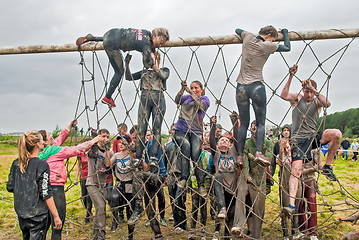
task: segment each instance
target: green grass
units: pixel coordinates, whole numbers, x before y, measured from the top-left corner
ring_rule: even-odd
[[[317,193],[318,213],[318,217],[319,235],[327,239],[341,239],[346,232],[352,231],[356,228],[347,223],[336,224],[338,217],[346,216],[356,211],[350,204],[357,204],[357,202],[347,198],[340,192],[339,184],[328,181],[325,177],[320,176],[319,181],[319,188],[321,195]],[[21,234],[18,224],[14,230],[16,215],[13,208],[12,200],[12,195],[6,191],[6,184],[7,178],[11,164],[15,157],[0,157],[0,195],[2,198],[0,206],[0,239],[21,239]],[[82,224],[85,215],[85,211],[80,200],[80,185],[72,186],[66,194],[67,204],[67,218],[70,224],[64,226],[63,237],[65,236],[68,229],[70,239],[91,239],[92,224],[84,226]],[[266,201],[266,209],[263,227],[263,233],[266,239],[277,239],[282,237],[282,233],[280,229],[280,218],[278,217],[280,212],[279,201],[279,190],[277,185],[274,185]],[[340,158],[335,163],[334,168],[335,172],[344,188],[356,198],[359,198],[359,186],[357,183],[359,162],[345,161]],[[150,227],[145,227],[146,217],[142,217],[135,229],[135,239],[149,239],[154,236]],[[106,239],[120,239],[127,234],[127,225],[124,223],[120,224],[121,230],[114,233],[109,231],[111,224],[111,219],[108,207],[107,209],[107,232]],[[186,238],[187,234],[178,235],[174,233],[172,225],[174,223],[168,221],[169,227],[161,227],[163,234],[169,239],[182,239]],[[214,230],[214,221],[210,219],[208,213],[208,218],[206,231],[208,232],[207,237],[210,237]],[[0,148],[1,152],[6,152],[6,155],[16,155],[16,148],[12,147],[7,150]],[[168,197],[166,200],[166,216],[167,220],[171,213]],[[72,171],[65,187],[66,189],[74,179],[74,171]],[[191,203],[189,193],[187,199],[187,217],[191,209],[190,204]],[[322,199],[329,204],[333,205],[334,214],[331,213],[329,206],[324,205]],[[76,159],[72,158],[69,162],[69,170],[75,164]],[[168,196],[167,192],[167,187],[164,194]],[[344,204],[346,200],[348,204]],[[274,177],[277,178],[277,173]],[[190,226],[188,221],[188,227]]]

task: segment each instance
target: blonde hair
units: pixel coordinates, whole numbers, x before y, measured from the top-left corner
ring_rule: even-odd
[[[165,41],[169,41],[170,37],[168,30],[165,28],[156,28],[152,30],[152,35],[158,37],[163,37],[167,40]]]
[[[41,141],[42,137],[40,133],[38,131],[32,130],[27,132],[19,138],[18,143],[18,151],[19,167],[21,172],[23,173],[25,172],[28,165],[28,162],[30,158],[31,153],[34,149],[37,143]]]

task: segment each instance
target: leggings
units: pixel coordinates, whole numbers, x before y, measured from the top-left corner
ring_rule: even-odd
[[[142,90],[141,98],[138,110],[138,131],[136,143],[136,158],[141,159],[143,152],[145,148],[145,137],[150,117],[152,116],[152,129],[154,137],[152,143],[152,148],[151,153],[148,153],[150,157],[157,157],[158,152],[161,142],[161,128],[163,120],[164,115],[166,111],[166,105],[164,95],[162,91],[151,90]]]
[[[174,226],[175,228],[179,227],[184,230],[187,230],[186,206],[186,191],[182,191],[177,185],[175,182],[169,185],[168,186],[168,191],[170,196],[172,200],[172,205],[174,221]]]
[[[81,191],[82,201],[84,206],[86,210],[86,218],[89,218],[92,214],[92,201],[88,193],[86,186],[86,181],[85,179],[81,179],[80,181]]]
[[[174,137],[176,142],[179,147],[180,145],[181,152],[179,155],[177,160],[181,161],[180,167],[181,165],[181,180],[188,180],[190,173],[190,160],[193,161],[193,166],[195,166],[195,173],[198,183],[198,187],[204,186],[204,180],[205,174],[203,168],[203,163],[201,158],[203,138],[202,137],[202,133],[184,132],[176,129]]]
[[[249,110],[250,103],[249,99],[251,99],[255,115],[257,128],[256,135],[256,152],[262,152],[264,142],[265,134],[266,105],[266,94],[265,87],[262,82],[255,82],[247,85],[237,84],[236,96],[236,100],[238,108],[241,125],[240,126],[238,136],[238,150],[239,156],[243,156],[244,146],[246,139],[246,135],[250,120],[250,108]]]
[[[126,211],[127,219],[129,219],[133,212],[133,210],[135,206],[135,201],[132,200],[133,194],[131,193],[126,193],[126,185],[132,185],[132,181],[122,182],[119,181],[113,189],[111,195],[111,210],[113,214],[115,220],[119,225],[119,221],[118,208],[122,207],[122,208],[126,207]],[[133,234],[135,226],[136,225],[128,225],[128,233],[129,239],[133,238]]]
[[[49,211],[49,222],[51,219],[52,232],[51,236],[51,240],[61,240],[62,230],[63,227],[65,222],[66,212],[66,199],[64,190],[64,186],[56,185],[52,185],[53,198],[60,218],[63,224],[62,225],[61,229],[54,229],[54,225],[55,226],[52,214]],[[50,226],[50,224],[48,224],[47,231]]]
[[[191,191],[192,197],[192,208],[191,227],[193,230],[194,228],[195,230],[198,217],[198,213],[200,210],[201,218],[200,216],[201,222],[201,226],[203,229],[206,225],[207,215],[207,204],[206,199],[202,197],[198,194],[198,190],[197,188],[193,188]]]

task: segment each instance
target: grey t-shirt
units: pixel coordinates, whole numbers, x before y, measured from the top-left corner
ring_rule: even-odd
[[[86,186],[90,186],[105,187],[106,183],[107,173],[103,172],[106,168],[105,160],[106,152],[99,149],[97,151],[97,158],[94,158],[88,157],[88,176],[86,182]],[[113,155],[113,152],[114,151],[110,150],[110,159]]]
[[[306,138],[313,137],[313,136],[316,131],[317,121],[319,117],[318,107],[316,103],[316,99],[313,99],[312,103],[307,104],[304,99],[304,97],[302,97],[295,108],[292,111],[292,123],[293,121],[292,130],[292,134],[293,138]]]
[[[114,166],[114,174],[116,178],[120,181],[129,181],[133,179],[133,168],[131,167],[132,163],[132,161],[129,154],[123,154],[120,152],[116,152],[112,157],[110,161],[111,161],[111,166],[115,165]]]
[[[249,32],[244,31],[240,34],[243,40],[242,51],[242,56],[241,67],[239,75],[236,80],[238,83],[247,85],[257,81],[264,81],[262,72],[264,65],[268,58],[270,54],[274,53],[278,48],[279,45],[275,43],[259,39],[253,34]]]
[[[217,147],[213,160],[216,172],[216,174],[220,174],[222,176],[223,180],[223,184],[226,190],[227,191],[233,194],[234,194],[237,186],[237,183],[238,173],[235,166],[235,160],[238,156],[237,152],[234,146],[232,146],[230,150],[225,154],[221,153]]]

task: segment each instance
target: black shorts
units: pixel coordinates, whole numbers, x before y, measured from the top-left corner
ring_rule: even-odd
[[[308,161],[312,160],[311,151],[313,149],[315,149],[321,146],[321,141],[323,132],[322,131],[318,131],[316,135],[314,137],[304,138],[300,138],[292,139],[292,161],[305,160],[305,162]],[[323,143],[324,146],[327,143]]]

